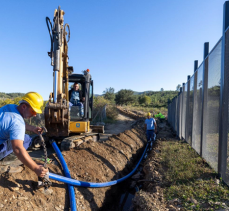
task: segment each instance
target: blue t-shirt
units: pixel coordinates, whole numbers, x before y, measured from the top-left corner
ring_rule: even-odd
[[[16,139],[24,141],[25,131],[25,123],[23,118],[20,114],[17,108],[17,105],[12,104],[8,104],[0,108],[0,144],[9,139],[11,140],[15,140]]]
[[[148,119],[148,117],[145,121],[145,123],[147,126],[147,130],[154,130],[154,125],[155,119],[152,118]]]

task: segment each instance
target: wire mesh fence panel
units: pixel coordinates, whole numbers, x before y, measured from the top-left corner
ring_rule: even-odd
[[[175,117],[176,103],[176,98],[173,103],[173,128],[175,131]]]
[[[187,94],[187,82],[183,87],[183,95],[182,110],[182,137],[185,138],[186,126],[186,110]]]
[[[172,101],[170,104],[170,125],[172,125]]]
[[[217,171],[218,171],[218,156],[219,134],[219,112],[220,90],[221,67],[221,48],[222,42],[220,41],[216,46],[209,56],[208,61],[208,84],[207,95],[206,116],[204,117],[203,130],[203,136],[205,137],[203,145],[203,156],[208,163]]]
[[[188,138],[188,130],[189,118],[188,113],[189,115],[189,99],[190,85],[190,81],[189,79],[187,83],[187,87],[186,91],[187,89],[186,96],[187,100],[186,101],[186,118],[185,125],[186,123],[185,130],[185,139],[187,142]]]
[[[196,80],[197,82],[194,87],[196,90],[194,97],[194,102],[193,107],[194,105],[193,112],[193,123],[192,142],[192,146],[200,155],[201,141],[201,127],[202,113],[202,109],[203,91],[203,64],[201,64],[196,73],[197,78]]]
[[[193,106],[194,90],[194,74],[190,79],[190,90],[187,97],[189,98],[188,103],[188,112],[187,117],[188,117],[186,121],[188,122],[187,125],[187,141],[191,146],[192,142],[192,131],[193,115]]]
[[[225,182],[226,182],[228,186],[229,184],[229,135],[227,135],[227,155],[226,165],[226,169],[225,176],[226,174]],[[225,70],[226,73],[225,74],[226,77],[225,78],[228,83],[229,81],[229,47],[226,47],[225,50],[225,54],[224,59],[225,57],[224,63],[225,61],[225,67],[228,67]],[[225,35],[225,46],[229,46],[229,31],[228,29]],[[229,133],[229,121],[228,119],[227,125],[228,131],[227,129],[227,134]],[[228,106],[227,104],[228,110],[228,114],[229,112],[229,99],[228,102]],[[227,95],[225,96],[229,97],[229,92],[227,89]],[[229,114],[228,117],[229,119]]]
[[[172,127],[172,101],[170,104],[170,124]]]
[[[175,99],[174,98],[172,105],[172,126],[174,130],[174,116],[175,108],[174,110],[175,105],[174,107],[175,103]]]
[[[180,121],[180,115],[179,111],[180,109],[180,95],[178,95],[177,100],[177,104],[176,115],[177,121],[176,125],[177,131],[176,129],[176,133],[179,137],[179,133],[180,127],[179,128]]]
[[[174,113],[173,109],[174,99],[171,104],[171,125],[173,129],[173,111]]]
[[[177,131],[177,98],[178,100],[177,96],[175,99],[174,108],[174,130]]]
[[[170,104],[170,124],[172,127],[172,101]]]
[[[174,101],[173,99],[172,106],[172,115],[171,113],[172,117],[172,127],[174,130]]]
[[[170,103],[170,126],[172,123],[172,103]]]
[[[168,104],[168,107],[167,120],[169,124],[169,120],[170,108],[170,104]]]

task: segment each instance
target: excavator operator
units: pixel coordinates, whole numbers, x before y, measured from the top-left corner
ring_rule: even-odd
[[[79,101],[83,102],[85,101],[85,97],[83,97],[82,92],[83,91],[79,90],[79,84],[76,82],[75,82],[72,89],[70,90],[69,91],[69,99],[71,100],[69,100],[75,107],[77,104],[77,103],[81,102]]]
[[[0,108],[0,159],[2,159],[13,152],[18,158],[21,162],[32,170],[40,177],[44,177],[48,170],[41,165],[36,164],[32,159],[26,150],[30,146],[31,142],[30,136],[25,134],[25,130],[33,132],[39,135],[42,132],[42,128],[30,125],[25,123],[24,119],[28,119],[34,116],[38,113],[42,113],[41,106],[43,106],[43,99],[41,95],[35,92],[29,92],[22,97],[22,101],[19,102],[19,106],[13,104],[9,104],[4,106]]]
[[[79,108],[78,112],[76,112],[77,117],[78,116],[81,116],[81,118],[84,114],[84,106],[83,104],[85,100],[85,98],[82,93],[82,90],[79,89],[79,84],[76,82],[75,82],[72,89],[70,90],[69,91],[69,98],[70,103],[69,104],[71,109],[71,106],[74,106]]]

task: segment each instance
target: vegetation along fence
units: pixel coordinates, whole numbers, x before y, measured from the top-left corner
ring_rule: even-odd
[[[229,185],[229,146],[228,142],[229,138],[228,134],[229,130],[229,121],[228,117],[229,107],[228,101],[229,93],[229,1],[224,2],[223,27],[223,31],[222,36],[211,51],[209,53],[209,43],[204,43],[203,61],[198,68],[198,61],[194,61],[194,74],[190,77],[189,75],[187,83],[183,83],[178,96],[174,98],[168,107],[168,121],[176,132],[179,137],[184,139],[210,164],[212,168],[216,170],[225,182]]]

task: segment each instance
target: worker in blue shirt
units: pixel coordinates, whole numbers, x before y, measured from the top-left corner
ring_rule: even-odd
[[[146,118],[144,127],[146,132],[147,137],[147,141],[149,142],[154,140],[154,135],[157,131],[157,126],[156,121],[155,119],[151,117],[151,113],[149,112],[147,115],[147,120]]]
[[[37,134],[42,133],[42,128],[34,126],[28,125],[30,124],[25,123],[24,119],[28,119],[34,116],[38,113],[42,113],[41,106],[43,106],[43,100],[42,96],[35,92],[29,92],[23,96],[22,101],[18,102],[21,104],[18,106],[13,104],[9,104],[4,106],[0,108],[0,160],[13,152],[18,158],[21,162],[32,170],[40,177],[44,177],[48,170],[41,165],[36,164],[29,155],[26,150],[31,143],[31,138],[25,134],[25,130],[33,132]]]

